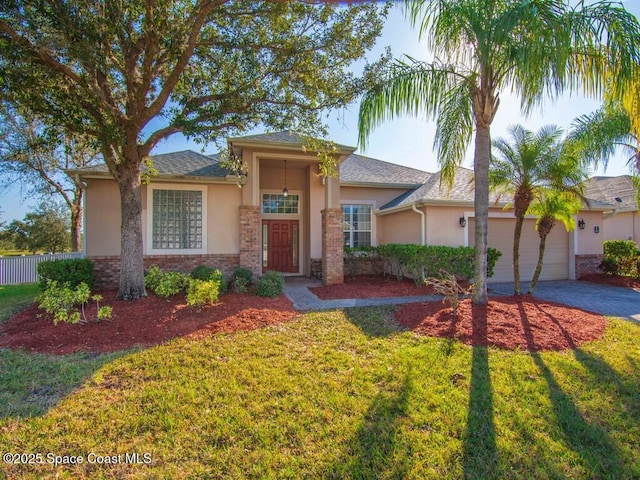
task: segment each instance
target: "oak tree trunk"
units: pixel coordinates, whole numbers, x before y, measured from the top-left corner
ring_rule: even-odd
[[[121,200],[121,242],[119,298],[127,300],[135,300],[147,295],[144,284],[143,245],[142,232],[142,216],[140,166],[136,164],[129,164],[126,168],[122,168],[119,173],[118,183]]]
[[[82,232],[82,217],[83,213],[82,202],[82,192],[81,191],[75,199],[71,208],[71,251],[76,252],[81,251],[82,244],[82,240],[81,236]]]

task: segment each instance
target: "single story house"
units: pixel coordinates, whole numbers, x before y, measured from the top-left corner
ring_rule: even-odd
[[[320,268],[325,284],[343,283],[343,247],[397,243],[467,246],[474,243],[474,217],[472,171],[458,167],[452,187],[440,182],[440,173],[431,173],[354,154],[355,148],[338,144],[336,155],[340,165],[339,178],[320,176],[318,155],[303,149],[300,138],[287,132],[228,138],[228,147],[247,164],[246,178],[241,189],[235,175],[221,167],[218,157],[187,151],[157,155],[152,160],[158,174],[142,187],[142,206],[145,265],[187,271],[201,264],[217,266],[227,273],[239,266],[249,268],[257,275],[271,269],[294,275],[310,276],[313,268]],[[101,283],[116,283],[119,272],[120,236],[120,203],[117,185],[104,165],[76,170],[85,184],[85,253],[94,263]],[[576,278],[598,265],[602,256],[603,212],[611,209],[610,205],[594,202],[579,214],[587,227],[569,233],[559,224],[548,239],[542,280]],[[513,212],[504,209],[505,199],[492,198],[489,216],[489,246],[499,249],[503,254],[496,267],[493,281],[512,281],[512,262]],[[531,279],[537,257],[539,240],[535,228],[535,218],[527,218],[521,244],[521,271],[523,280]]]
[[[604,240],[632,240],[637,243],[640,241],[640,216],[638,210],[638,204],[636,200],[636,189],[629,174],[615,177],[596,176],[591,178],[585,185],[584,190],[585,197],[613,205],[612,210],[604,214],[603,222],[604,230]]]

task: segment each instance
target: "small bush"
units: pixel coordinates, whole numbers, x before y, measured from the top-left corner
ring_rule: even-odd
[[[636,277],[640,277],[640,251],[636,243],[631,240],[610,240],[604,242],[604,250],[605,258],[601,265],[601,269],[607,274],[617,274]]]
[[[191,277],[195,279],[207,281],[212,280],[216,280],[219,285],[219,293],[221,294],[227,291],[227,284],[226,280],[222,271],[215,267],[210,267],[202,265],[195,268],[191,273]]]
[[[602,261],[598,267],[599,270],[608,275],[617,275],[618,271],[618,265],[615,259],[611,257],[605,257]]]
[[[232,274],[230,282],[234,292],[239,293],[245,293],[247,290],[249,285],[251,285],[253,276],[252,271],[246,268],[236,268]]]
[[[206,280],[196,279],[192,279],[189,284],[186,300],[188,305],[192,307],[201,307],[205,305],[217,303],[219,295],[219,290],[220,284],[218,280],[214,279]]]
[[[424,280],[424,284],[431,287],[439,294],[443,295],[446,298],[442,301],[448,300],[452,308],[454,320],[457,316],[457,311],[462,297],[463,298],[470,293],[473,287],[462,288],[459,284],[455,276],[445,271],[440,271],[440,277],[431,277]]]
[[[259,278],[256,284],[255,290],[257,295],[263,297],[275,297],[281,294],[284,288],[284,277],[281,272],[271,271],[267,271],[264,275]]]
[[[44,292],[38,297],[39,308],[54,316],[54,325],[62,321],[69,323],[77,323],[81,321],[88,322],[85,313],[85,304],[89,301],[90,295],[90,287],[84,282],[72,288],[67,284],[60,285],[54,280],[50,280]],[[100,295],[95,295],[90,298],[96,302],[97,313],[96,318],[97,322],[112,316],[112,306],[104,306],[100,307],[99,302],[104,298]],[[81,312],[77,310],[77,306],[81,306]]]
[[[630,258],[640,255],[640,251],[636,243],[631,240],[608,240],[603,242],[604,248],[604,253],[606,257],[611,257],[623,259]]]
[[[87,259],[67,259],[63,260],[44,261],[38,264],[37,268],[37,272],[39,276],[39,285],[42,290],[46,289],[49,281],[54,281],[59,285],[67,285],[73,289],[84,282],[91,290],[93,286],[95,279],[93,271],[93,263]]]
[[[155,266],[151,266],[145,278],[145,287],[155,292],[158,296],[166,298],[177,294],[187,289],[190,282],[190,278],[188,275],[178,272],[164,272]]]

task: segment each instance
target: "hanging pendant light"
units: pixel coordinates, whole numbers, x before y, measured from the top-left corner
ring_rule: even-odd
[[[285,179],[284,183],[284,187],[282,193],[283,197],[288,197],[288,192],[289,194],[286,184],[287,186],[287,163],[285,159],[284,161]]]

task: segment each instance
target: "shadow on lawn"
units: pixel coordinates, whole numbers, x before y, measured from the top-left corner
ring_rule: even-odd
[[[412,372],[409,368],[400,384],[394,383],[392,376],[388,379],[391,384],[377,394],[364,416],[362,423],[347,448],[347,452],[335,465],[329,477],[339,479],[346,478],[405,478],[412,467],[412,453],[410,444],[399,440],[402,436],[399,431],[406,422],[407,410],[411,393],[413,389],[412,380]]]
[[[392,313],[394,306],[381,306],[379,307],[348,308],[343,310],[344,314],[348,321],[357,326],[368,338],[373,338],[390,336],[406,330],[394,320]]]
[[[493,398],[488,355],[488,350],[486,346],[474,346],[472,353],[471,378],[468,412],[467,427],[463,447],[463,466],[464,478],[498,478],[497,463],[498,457],[493,416]],[[472,325],[473,331],[473,337],[479,339],[480,343],[486,345],[487,341],[487,306],[473,305],[473,312],[474,321]]]
[[[5,419],[11,417],[28,417],[44,415],[62,399],[77,389],[92,375],[107,363],[125,354],[125,352],[118,352],[107,354],[78,353],[66,356],[58,356],[28,353],[20,350],[0,349],[0,419]]]
[[[525,311],[520,306],[520,315],[530,355],[546,382],[549,390],[549,394],[556,423],[561,430],[565,445],[578,454],[587,465],[585,466],[594,478],[620,478],[625,476],[621,452],[604,428],[588,422],[570,396],[562,390],[551,370],[545,363],[541,355],[533,350],[534,344],[532,329]],[[592,372],[598,382],[608,383],[616,380],[606,379],[606,375],[612,375],[617,378],[615,371],[609,366],[604,367],[605,362],[593,357],[578,349],[573,349],[575,358]],[[553,319],[565,337],[570,339],[569,335],[557,321]],[[574,346],[571,340],[570,345]]]

